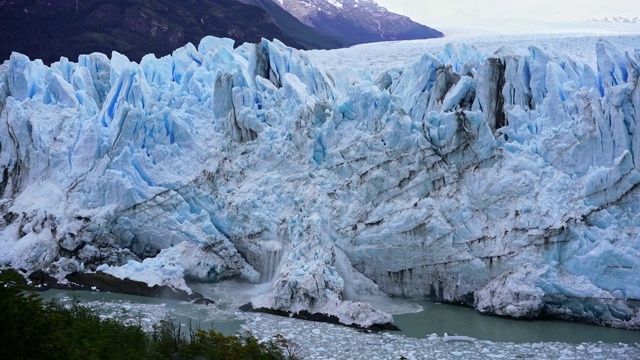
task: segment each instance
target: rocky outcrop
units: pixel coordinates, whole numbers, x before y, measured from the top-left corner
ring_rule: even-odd
[[[310,313],[305,310],[298,312],[292,313],[284,311],[276,310],[269,308],[254,308],[252,304],[248,303],[240,307],[241,311],[264,313],[285,317],[290,317],[310,321],[344,325],[338,317],[336,316],[319,313]],[[383,324],[374,324],[368,327],[363,327],[356,324],[352,324],[346,325],[366,332],[391,331],[401,331],[401,329],[391,323],[387,323]]]
[[[45,291],[49,289],[77,290],[88,291],[101,291],[139,296],[161,298],[187,301],[191,301],[198,304],[213,304],[213,301],[204,297],[200,294],[193,292],[189,293],[183,290],[177,289],[167,286],[150,286],[146,283],[127,279],[122,279],[103,273],[82,273],[74,272],[65,276],[66,283],[60,282],[55,278],[45,273],[41,270],[29,274],[30,286],[34,289],[40,291]]]

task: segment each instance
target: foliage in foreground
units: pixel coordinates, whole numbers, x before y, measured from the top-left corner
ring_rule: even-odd
[[[213,330],[194,329],[189,325],[190,333],[188,337],[182,331],[180,326],[169,320],[164,320],[154,326],[154,330],[151,336],[151,354],[153,359],[211,359],[242,360],[246,359],[255,360],[301,360],[300,354],[300,347],[294,342],[289,341],[279,334],[275,336],[274,340],[265,343],[261,343],[247,331],[239,336],[227,336]]]
[[[215,331],[190,328],[188,336],[182,332],[181,327],[170,320],[161,321],[150,335],[146,334],[140,326],[132,326],[110,319],[101,319],[96,311],[75,301],[71,305],[66,307],[58,303],[44,303],[40,296],[26,290],[23,277],[13,269],[0,270],[0,347],[3,358],[19,360],[42,359],[96,360],[109,359],[120,360],[153,359],[188,360],[192,359],[263,360],[299,360],[299,346],[277,334],[273,341],[261,344],[249,332],[239,336],[226,336]]]

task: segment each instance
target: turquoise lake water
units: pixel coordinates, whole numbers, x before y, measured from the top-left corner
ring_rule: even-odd
[[[376,307],[394,314],[394,321],[402,330],[402,334],[409,337],[424,338],[434,333],[441,337],[445,333],[469,336],[482,340],[523,343],[540,342],[559,342],[576,343],[601,341],[607,343],[633,343],[640,342],[640,331],[621,330],[562,321],[549,321],[541,320],[527,321],[481,315],[474,309],[422,300],[378,299],[374,303]],[[46,300],[77,297],[82,301],[95,307],[103,313],[123,319],[129,318],[132,323],[141,322],[148,328],[168,316],[185,326],[190,321],[204,329],[213,328],[227,335],[233,334],[239,330],[242,323],[238,318],[238,307],[249,301],[251,294],[260,293],[264,287],[249,284],[233,283],[221,284],[190,284],[193,289],[216,301],[217,305],[196,305],[185,302],[100,292],[52,290],[42,293]]]

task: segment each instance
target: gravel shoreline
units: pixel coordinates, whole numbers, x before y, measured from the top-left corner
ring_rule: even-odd
[[[300,354],[305,359],[347,360],[400,359],[404,356],[407,360],[430,359],[558,359],[568,360],[597,359],[640,359],[640,332],[638,342],[631,344],[588,343],[574,344],[554,342],[550,343],[517,343],[482,341],[454,341],[434,334],[424,339],[416,339],[393,333],[365,333],[354,329],[332,324],[319,323],[280,317],[266,314],[243,313],[239,316],[246,321],[242,326],[243,330],[249,331],[259,339],[266,341],[278,333],[300,345]]]

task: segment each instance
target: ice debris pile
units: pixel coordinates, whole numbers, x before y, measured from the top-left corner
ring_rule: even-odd
[[[392,333],[365,333],[331,324],[310,323],[261,314],[248,314],[242,328],[250,332],[263,341],[268,341],[277,334],[281,334],[289,341],[299,345],[299,354],[306,359],[350,359],[354,360],[385,359],[427,360],[434,359],[450,360],[463,359],[473,360],[488,359],[552,359],[556,360],[593,359],[603,359],[630,360],[640,358],[640,343],[631,344],[619,343],[583,343],[577,344],[553,342],[516,343],[491,341],[453,336],[431,334],[427,338],[419,339]]]
[[[640,329],[640,129],[640,50],[622,52],[605,41],[597,43],[598,69],[531,47],[528,55],[517,55],[505,48],[489,57],[471,46],[448,46],[436,56],[427,53],[409,66],[379,72],[328,73],[309,56],[273,40],[234,47],[232,40],[207,37],[196,47],[189,44],[160,59],[148,54],[138,65],[118,53],[82,55],[76,64],[65,59],[48,67],[15,52],[0,68],[0,262],[28,270],[45,269],[54,274],[97,270],[152,283],[186,288],[185,278],[214,282],[235,278],[271,284],[268,291],[251,299],[255,306],[294,312],[304,310],[334,315],[343,323],[367,326],[391,321],[391,316],[357,300],[367,295],[428,296],[472,305],[482,312],[517,317],[551,316],[627,328]]]

